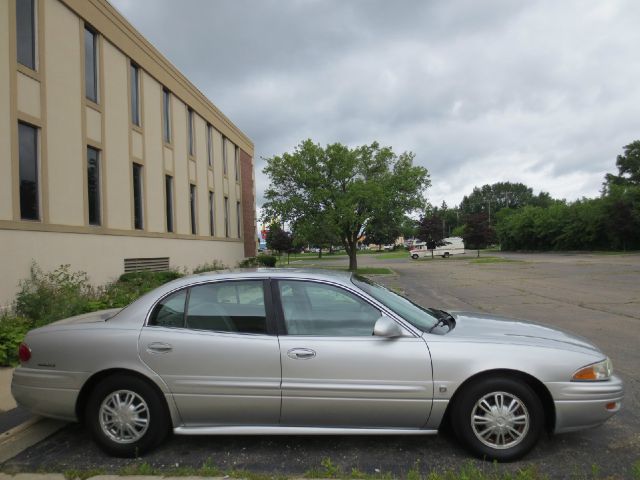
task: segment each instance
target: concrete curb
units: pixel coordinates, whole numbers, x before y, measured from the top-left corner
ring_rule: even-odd
[[[38,417],[33,417],[27,421],[5,432],[0,435],[0,464],[5,462],[23,451],[48,437],[66,425],[68,424],[62,421]]]

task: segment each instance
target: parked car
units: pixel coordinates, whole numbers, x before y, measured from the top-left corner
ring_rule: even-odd
[[[447,258],[452,255],[465,254],[465,249],[463,239],[459,237],[447,237],[442,240],[441,245],[437,245],[434,241],[432,245],[430,245],[426,242],[416,243],[409,253],[410,258],[417,259],[422,257],[434,255],[435,256],[442,256],[443,258]]]
[[[29,332],[19,350],[21,364],[13,373],[12,392],[18,404],[39,415],[84,423],[98,444],[113,456],[139,455],[159,444],[170,430],[179,435],[290,434],[319,435],[323,434],[434,435],[447,419],[462,443],[476,456],[504,461],[520,458],[535,445],[544,429],[558,433],[598,426],[622,408],[623,384],[613,373],[610,359],[588,340],[542,325],[488,315],[425,308],[362,277],[345,272],[261,269],[196,275],[175,280],[147,294],[121,310],[109,310],[73,317]]]

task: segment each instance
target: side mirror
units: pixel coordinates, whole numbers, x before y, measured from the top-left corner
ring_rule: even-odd
[[[385,315],[384,315],[375,322],[373,335],[378,336],[390,338],[400,337],[403,336],[403,331],[399,325],[391,318]]]

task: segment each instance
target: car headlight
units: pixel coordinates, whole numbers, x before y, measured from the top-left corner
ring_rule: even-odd
[[[605,360],[585,366],[576,371],[572,377],[572,380],[577,381],[597,381],[608,380],[611,376],[613,372],[613,366],[610,359],[606,358]]]

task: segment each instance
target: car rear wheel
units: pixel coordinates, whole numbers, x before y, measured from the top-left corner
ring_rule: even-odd
[[[120,457],[130,457],[137,456],[160,444],[168,432],[169,426],[169,417],[164,400],[150,384],[138,377],[126,375],[115,375],[102,380],[90,395],[86,410],[86,423],[97,443],[109,454]]]
[[[510,461],[520,458],[533,448],[542,433],[544,422],[544,411],[540,400],[534,391],[525,383],[514,379],[504,378],[492,378],[475,382],[460,392],[453,407],[452,416],[452,423],[455,433],[468,449],[476,455],[487,460]]]
[[[449,252],[445,252],[443,255],[443,258],[449,258],[450,254]]]

